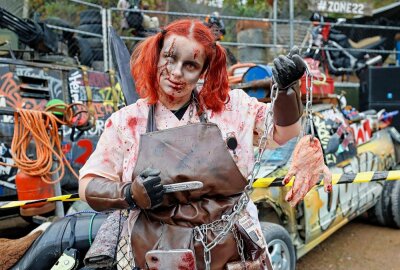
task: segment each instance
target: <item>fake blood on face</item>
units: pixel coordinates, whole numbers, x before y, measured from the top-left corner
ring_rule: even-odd
[[[199,56],[200,52],[200,50],[198,49],[194,49],[194,57],[193,58],[195,59]]]
[[[158,67],[159,70],[158,81],[160,84],[161,78],[164,74],[169,77],[170,75],[170,71],[168,69],[168,65],[171,63],[167,60],[164,64]],[[169,49],[168,48],[167,56],[171,56],[173,54],[175,45],[175,39],[174,39]]]

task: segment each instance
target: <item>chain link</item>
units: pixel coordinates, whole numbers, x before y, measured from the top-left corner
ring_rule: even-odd
[[[302,130],[302,133],[300,137],[304,136],[308,133],[308,129],[310,129],[311,135],[311,139],[314,137],[315,133],[314,134],[314,129],[312,117],[312,109],[313,89],[313,76],[310,71],[307,65],[306,66],[306,81],[305,79],[306,85],[306,102],[305,115],[306,115]]]
[[[246,206],[250,199],[250,195],[252,191],[252,186],[260,168],[262,155],[268,143],[268,133],[273,126],[273,107],[278,94],[278,87],[274,84],[271,89],[271,103],[266,113],[264,125],[265,125],[265,129],[261,138],[260,139],[258,147],[259,152],[258,153],[252,171],[250,175],[250,179],[238,201],[234,206],[231,214],[223,216],[221,220],[215,221],[209,224],[203,224],[194,228],[196,240],[201,242],[204,248],[204,254],[206,269],[210,269],[211,262],[209,252],[232,230],[233,224],[237,221],[237,217]],[[207,236],[203,234],[209,229],[215,230],[215,225],[219,224],[225,220],[225,225],[222,229],[210,243],[207,243]]]
[[[238,254],[240,255],[243,269],[247,269],[246,265],[246,261],[244,253],[244,244],[243,240],[241,236],[238,232],[238,230],[236,227],[232,229],[232,232],[237,244],[237,246]]]
[[[206,268],[206,270],[209,270],[211,266],[211,250],[231,231],[235,235],[234,228],[232,228],[242,210],[245,208],[250,200],[250,196],[253,189],[252,187],[256,177],[261,167],[261,159],[268,144],[268,134],[272,129],[274,124],[273,121],[273,110],[279,91],[276,83],[272,85],[270,95],[271,100],[269,108],[267,110],[264,124],[265,128],[263,133],[259,141],[258,152],[251,172],[248,177],[249,181],[237,202],[234,206],[231,214],[222,216],[221,219],[208,224],[203,224],[194,228],[195,240],[201,242],[204,248],[204,257]],[[301,136],[306,135],[309,126],[311,129],[311,134],[314,138],[314,131],[312,121],[312,95],[313,77],[308,67],[306,62],[304,62],[306,67],[306,107],[305,111],[306,119],[305,124],[303,127]],[[207,238],[207,230],[220,231],[213,240],[208,243]]]
[[[189,118],[187,124],[191,124],[192,123],[192,119],[194,110],[194,106],[193,102],[191,102],[189,110]]]

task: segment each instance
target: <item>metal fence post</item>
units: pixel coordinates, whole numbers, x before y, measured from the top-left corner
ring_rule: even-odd
[[[277,44],[277,20],[276,22],[277,18],[277,1],[279,0],[274,0],[273,3],[273,21],[274,19],[273,24],[273,45],[276,46]]]
[[[107,21],[106,25],[107,33],[107,45],[109,41],[108,40],[109,27],[113,26],[112,25],[112,10],[110,9],[108,9],[106,10],[107,14]],[[113,69],[113,62],[112,55],[110,50],[107,50],[108,60],[109,58],[108,65],[108,69]]]
[[[104,70],[105,72],[108,68],[109,67],[108,62],[108,39],[107,20],[107,10],[103,8],[101,9],[102,21],[102,31],[103,35],[102,39],[103,43],[103,58]]]
[[[290,19],[289,23],[290,27],[290,47],[291,49],[294,45],[294,24],[293,26],[294,20],[294,0],[290,0]]]

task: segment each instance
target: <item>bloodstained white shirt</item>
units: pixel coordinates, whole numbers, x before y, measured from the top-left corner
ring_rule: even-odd
[[[146,132],[147,122],[149,107],[145,99],[139,99],[136,103],[123,108],[112,114],[106,122],[104,130],[99,140],[95,150],[80,171],[80,179],[90,175],[98,176],[110,179],[116,181],[132,181],[132,176],[137,159],[139,148],[139,141],[140,135]],[[217,124],[221,131],[224,142],[228,134],[234,134],[238,143],[237,148],[235,149],[237,165],[244,177],[247,178],[253,167],[254,159],[254,147],[258,142],[258,135],[262,135],[265,129],[265,122],[266,112],[270,105],[265,103],[260,102],[255,98],[249,96],[242,90],[236,89],[229,92],[230,99],[221,113],[217,113],[207,110],[208,121]],[[159,101],[156,105],[155,116],[157,129],[161,130],[186,125],[189,121],[192,123],[200,122],[194,105],[191,120],[190,115],[191,107],[189,106],[181,120],[180,120],[168,109]],[[273,139],[273,127],[268,133],[268,148],[275,148],[279,146]],[[231,155],[234,155],[233,151],[227,148]],[[273,120],[268,118],[268,122]]]

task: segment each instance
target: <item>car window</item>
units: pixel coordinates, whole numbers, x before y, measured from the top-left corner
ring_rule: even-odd
[[[286,164],[289,160],[294,149],[298,138],[296,137],[295,137],[282,146],[276,149],[272,150],[268,149],[264,151],[261,161],[262,165],[273,166],[282,166]]]

